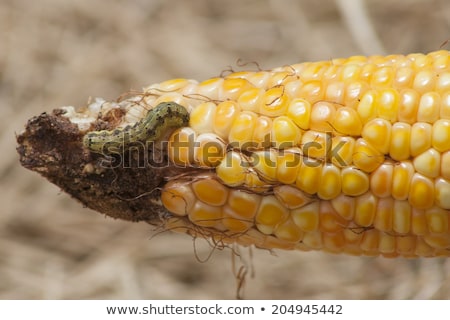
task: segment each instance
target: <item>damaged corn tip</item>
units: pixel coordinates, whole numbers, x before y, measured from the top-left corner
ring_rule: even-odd
[[[382,255],[387,257],[450,256],[450,52],[442,50],[428,54],[394,55],[383,57],[359,57],[296,64],[267,71],[240,72],[202,82],[193,87],[190,81],[188,92],[207,98],[193,106],[189,127],[179,129],[169,138],[169,158],[174,163],[199,169],[181,180],[172,180],[162,188],[162,203],[173,215],[167,226],[183,224],[192,233],[200,227],[210,232],[196,231],[198,235],[207,234],[224,242],[233,242],[270,249],[275,248],[323,251],[356,255]],[[180,80],[163,84],[168,92],[171,87],[185,95]]]

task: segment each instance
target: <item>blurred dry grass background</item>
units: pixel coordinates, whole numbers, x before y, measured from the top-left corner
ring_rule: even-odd
[[[235,299],[236,281],[231,269],[231,251],[215,251],[204,264],[197,261],[192,240],[184,235],[165,234],[152,238],[152,227],[143,223],[135,224],[116,221],[84,208],[37,175],[19,166],[14,134],[20,131],[30,117],[63,105],[83,106],[90,95],[113,99],[125,91],[170,78],[183,77],[202,79],[217,75],[240,58],[246,61],[257,61],[264,69],[292,63],[361,54],[426,52],[438,49],[450,36],[450,2],[443,0],[352,1],[312,0],[143,0],[121,1],[82,0],[74,1],[48,0],[2,0],[0,7],[0,151],[0,299]],[[450,298],[450,259],[422,259],[410,260],[338,256],[321,253],[277,252],[275,256],[265,251],[253,250],[254,279],[247,278],[245,297],[251,299],[446,299]],[[197,249],[200,259],[208,256],[210,248],[199,243]]]

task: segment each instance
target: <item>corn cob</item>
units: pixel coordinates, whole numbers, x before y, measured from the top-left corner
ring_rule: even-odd
[[[152,106],[171,101],[185,107],[190,114],[189,126],[178,128],[168,137],[168,156],[173,165],[198,169],[180,177],[171,177],[162,189],[161,202],[170,214],[166,222],[166,228],[212,239],[217,242],[236,243],[270,249],[274,248],[308,250],[322,250],[327,252],[389,257],[450,256],[450,52],[442,50],[426,54],[395,55],[365,57],[361,56],[318,62],[309,62],[286,66],[267,71],[237,72],[200,82],[186,79],[174,79],[146,87],[139,103],[126,109],[122,126],[139,121],[147,112],[141,105]]]

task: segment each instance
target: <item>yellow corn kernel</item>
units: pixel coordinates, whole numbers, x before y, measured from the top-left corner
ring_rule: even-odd
[[[432,143],[432,125],[428,123],[422,122],[417,122],[412,125],[411,129],[410,150],[410,154],[414,157],[424,152],[430,148]]]
[[[359,116],[363,123],[364,124],[369,121],[375,118],[377,114],[377,107],[379,97],[378,96],[378,92],[374,90],[370,90],[366,92],[365,92],[361,98],[356,110],[357,110]]]
[[[310,194],[314,194],[318,191],[320,183],[320,179],[322,174],[322,170],[323,164],[318,161],[314,162],[311,160],[309,160],[308,163],[303,163],[299,169],[296,181],[296,186],[301,190],[305,192]]]
[[[204,203],[200,201],[196,201],[192,209],[188,213],[190,221],[194,223],[195,225],[205,227],[215,227],[221,224],[222,214],[222,207],[212,206]]]
[[[332,103],[330,103],[325,101],[321,101],[316,103],[312,106],[310,120],[310,126],[311,130],[322,132],[329,132],[333,130],[332,124],[335,118],[336,110],[336,106]]]
[[[345,83],[340,81],[333,81],[335,82],[330,82],[330,83],[327,87],[325,93],[325,100],[328,101],[332,101],[337,104],[342,104],[344,103]]]
[[[442,178],[439,178],[435,180],[435,198],[436,196],[435,202],[438,206],[444,209],[450,209],[450,181]]]
[[[410,145],[411,127],[408,123],[396,122],[392,127],[390,145],[389,154],[391,158],[398,161],[407,160],[410,155]]]
[[[341,171],[342,177],[341,176],[342,182],[342,192],[346,195],[352,196],[356,196],[364,194],[369,188],[369,175],[355,167],[346,167]]]
[[[331,151],[331,160],[333,164],[339,167],[344,168],[350,166],[352,163],[355,143],[355,139],[353,137],[343,136],[336,136],[331,139],[332,140]]]
[[[412,209],[411,224],[411,232],[416,235],[425,235],[429,233],[428,226],[425,213],[425,210],[419,209],[413,207]]]
[[[362,123],[356,111],[349,107],[342,107],[337,109],[333,119],[331,123],[334,130],[339,134],[344,135],[357,136],[361,135],[362,127]]]
[[[336,213],[346,220],[352,220],[354,216],[355,210],[355,197],[349,196],[343,195],[345,194],[341,194],[336,197],[330,201],[332,206]]]
[[[424,122],[433,123],[439,119],[440,107],[440,96],[435,92],[429,92],[422,95],[420,99],[417,114],[417,121]]]
[[[263,97],[264,91],[262,88],[251,88],[251,89],[244,91],[239,97],[237,101],[241,108],[246,111],[251,111],[257,113],[259,112]]]
[[[381,153],[385,154],[388,153],[391,143],[391,138],[392,126],[390,122],[384,119],[377,118],[370,121],[365,124],[362,130],[361,136],[373,147]]]
[[[229,151],[222,160],[220,164],[216,168],[216,173],[223,183],[229,186],[238,186],[244,184],[249,165],[248,162],[241,153],[233,151]]]
[[[446,152],[450,150],[450,120],[445,119],[441,119],[441,120],[436,121],[433,126],[432,135],[432,145],[437,151],[442,152]]]
[[[221,100],[236,100],[242,93],[243,92],[251,88],[252,88],[252,86],[246,79],[240,78],[225,78],[223,81],[222,85]]]
[[[190,114],[190,127],[198,133],[203,133],[212,132],[213,130],[215,114],[216,114],[216,105],[211,102],[206,102],[198,105]]]
[[[380,91],[377,107],[377,116],[381,118],[385,119],[393,123],[397,120],[397,116],[399,104],[399,95],[396,89],[385,89]]]
[[[188,214],[192,209],[196,201],[196,197],[193,191],[188,183],[184,181],[178,181],[174,180],[166,184],[161,195],[161,200],[164,205],[166,209],[175,214],[180,216],[184,216]]]
[[[302,240],[302,238],[304,234],[296,224],[290,218],[285,221],[277,225],[274,230],[274,235],[278,238],[285,241],[296,243]]]
[[[286,115],[293,120],[298,127],[303,130],[307,130],[310,128],[311,106],[310,102],[304,99],[293,99],[289,105]],[[450,115],[450,110],[449,113]]]
[[[382,198],[378,200],[377,206],[376,213],[373,225],[377,230],[388,233],[392,230],[393,226],[394,208],[394,204],[395,200],[393,198],[388,197]]]
[[[222,206],[226,203],[228,196],[228,189],[216,180],[211,177],[206,177],[198,181],[192,182],[192,189],[199,200],[209,205],[216,206]]]
[[[370,189],[373,194],[378,197],[382,198],[386,197],[391,196],[392,190],[391,191],[392,185],[392,179],[393,175],[394,167],[392,163],[384,163],[379,166],[376,170],[371,173],[370,178]]]
[[[219,99],[221,95],[221,90],[222,84],[224,80],[223,78],[211,78],[200,83],[197,87],[197,91],[196,93],[200,96],[204,96],[209,98],[214,101]]]
[[[258,229],[262,232],[266,234],[272,233],[276,225],[280,223],[285,221],[288,217],[289,213],[288,209],[281,205],[275,196],[270,195],[265,197],[261,200],[260,205],[257,211],[255,219],[256,225]]]
[[[265,148],[272,147],[271,135],[273,124],[273,122],[271,118],[264,116],[260,116],[256,119],[256,123],[254,128],[252,140],[254,143],[254,148]]]
[[[398,120],[405,123],[414,124],[417,120],[417,115],[420,98],[420,96],[418,92],[414,90],[406,88],[407,89],[402,90],[400,95],[400,99],[398,112]]]
[[[308,81],[303,84],[300,89],[298,93],[298,97],[306,100],[313,104],[324,99],[324,90],[323,85],[321,81],[313,80],[312,81]]]
[[[450,119],[450,90],[448,89],[447,88],[447,92],[444,92],[441,99],[440,116],[441,119]],[[448,80],[450,84],[450,72],[448,75]]]
[[[341,193],[341,173],[339,168],[331,164],[325,164],[322,168],[319,187],[317,191],[317,194],[321,199],[326,200],[332,199]]]
[[[246,230],[253,226],[254,222],[254,218],[262,198],[260,195],[250,193],[239,190],[230,190],[229,195],[227,202],[227,205],[224,206],[223,213],[223,218],[222,223],[226,229],[236,232],[241,232]]]
[[[237,116],[232,125],[228,138],[229,143],[233,143],[237,147],[243,149],[250,143],[252,142],[253,133],[255,126],[257,122],[257,116],[255,113],[248,111],[243,111]]]
[[[297,146],[301,138],[301,134],[300,130],[289,117],[285,116],[280,116],[273,121],[271,133],[271,140],[274,147],[278,149],[283,149],[292,147]]]
[[[434,185],[432,180],[418,173],[415,173],[412,178],[411,183],[408,199],[411,205],[417,208],[421,209],[425,209],[429,208],[433,205],[434,201]]]
[[[414,90],[416,90],[420,93],[426,93],[431,91],[434,90],[435,86],[436,79],[437,77],[435,71],[430,68],[426,68],[428,69],[421,70],[417,72],[414,79],[413,86]]]
[[[291,209],[295,209],[303,206],[313,201],[313,198],[296,188],[292,186],[286,185],[283,185],[274,187],[274,194],[277,198],[286,208]]]
[[[361,138],[356,141],[355,145],[354,150],[353,162],[356,167],[366,172],[372,172],[383,163],[384,159],[384,155],[373,147],[364,139]]]
[[[198,135],[195,141],[196,145],[194,152],[194,159],[196,163],[200,166],[205,167],[214,167],[218,166],[221,162],[225,155],[226,150],[226,146],[222,139],[216,135],[212,133],[205,133]]]
[[[334,233],[340,231],[346,227],[349,222],[335,212],[332,205],[329,201],[321,201],[319,205],[319,209],[320,219],[319,228],[322,232],[329,233]]]
[[[449,179],[450,181],[450,151],[449,151],[442,153],[441,162],[441,174],[444,179]]]
[[[427,210],[426,210],[425,214],[429,231],[430,233],[434,233],[439,234],[446,233],[448,230],[449,216],[448,218],[449,212],[441,208],[437,207],[434,207]]]
[[[356,198],[355,211],[354,221],[358,225],[364,227],[368,227],[372,225],[375,218],[377,205],[377,199],[372,193],[368,192],[363,195]]]
[[[189,127],[184,127],[176,130],[170,137],[168,143],[168,155],[170,160],[177,165],[186,167],[191,166],[195,164],[194,156],[195,150],[195,140],[197,139],[197,135],[193,129]]]
[[[240,106],[236,102],[230,101],[225,101],[217,105],[216,111],[214,119],[214,132],[222,138],[224,139],[228,139],[229,133],[233,123],[236,118],[240,112]]]
[[[268,150],[258,151],[253,153],[249,159],[252,166],[258,177],[263,181],[269,184],[277,183],[277,169],[276,165],[277,161],[277,152],[273,149]]]
[[[290,102],[288,97],[285,93],[283,87],[274,87],[267,90],[264,94],[262,99],[262,103],[260,104],[259,113],[266,116],[273,117],[280,116],[286,114],[286,111]]]
[[[301,152],[299,148],[291,148],[289,149],[285,149],[282,153],[278,154],[276,162],[276,176],[278,181],[284,184],[294,184],[297,178],[298,172],[302,163],[302,159]]]
[[[313,232],[319,229],[319,202],[315,201],[308,204],[299,208],[291,210],[291,215],[293,220],[300,229],[305,232]]]
[[[394,203],[393,212],[394,212],[392,224],[393,231],[400,234],[405,234],[409,233],[411,225],[411,206],[407,201],[395,200]]]
[[[403,161],[394,165],[394,169],[392,181],[392,195],[395,199],[400,200],[406,200],[409,194],[411,180],[415,171],[413,164],[409,161]]]
[[[440,165],[441,158],[441,154],[431,147],[430,149],[415,157],[413,161],[414,167],[417,172],[425,176],[432,178],[438,177],[440,173],[441,163]]]

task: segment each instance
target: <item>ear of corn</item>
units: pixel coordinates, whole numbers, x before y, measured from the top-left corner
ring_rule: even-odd
[[[170,181],[163,187],[162,203],[173,216],[168,223],[169,228],[186,231],[196,235],[214,237],[217,241],[232,242],[266,248],[317,250],[354,254],[413,257],[450,255],[450,53],[444,50],[425,54],[362,57],[296,64],[265,71],[232,73],[223,78],[215,78],[199,83],[181,79],[172,80],[147,88],[151,105],[167,96],[191,111],[190,127],[177,129],[169,139],[169,157],[174,164],[202,168],[206,171]],[[179,142],[187,142],[180,148]]]

